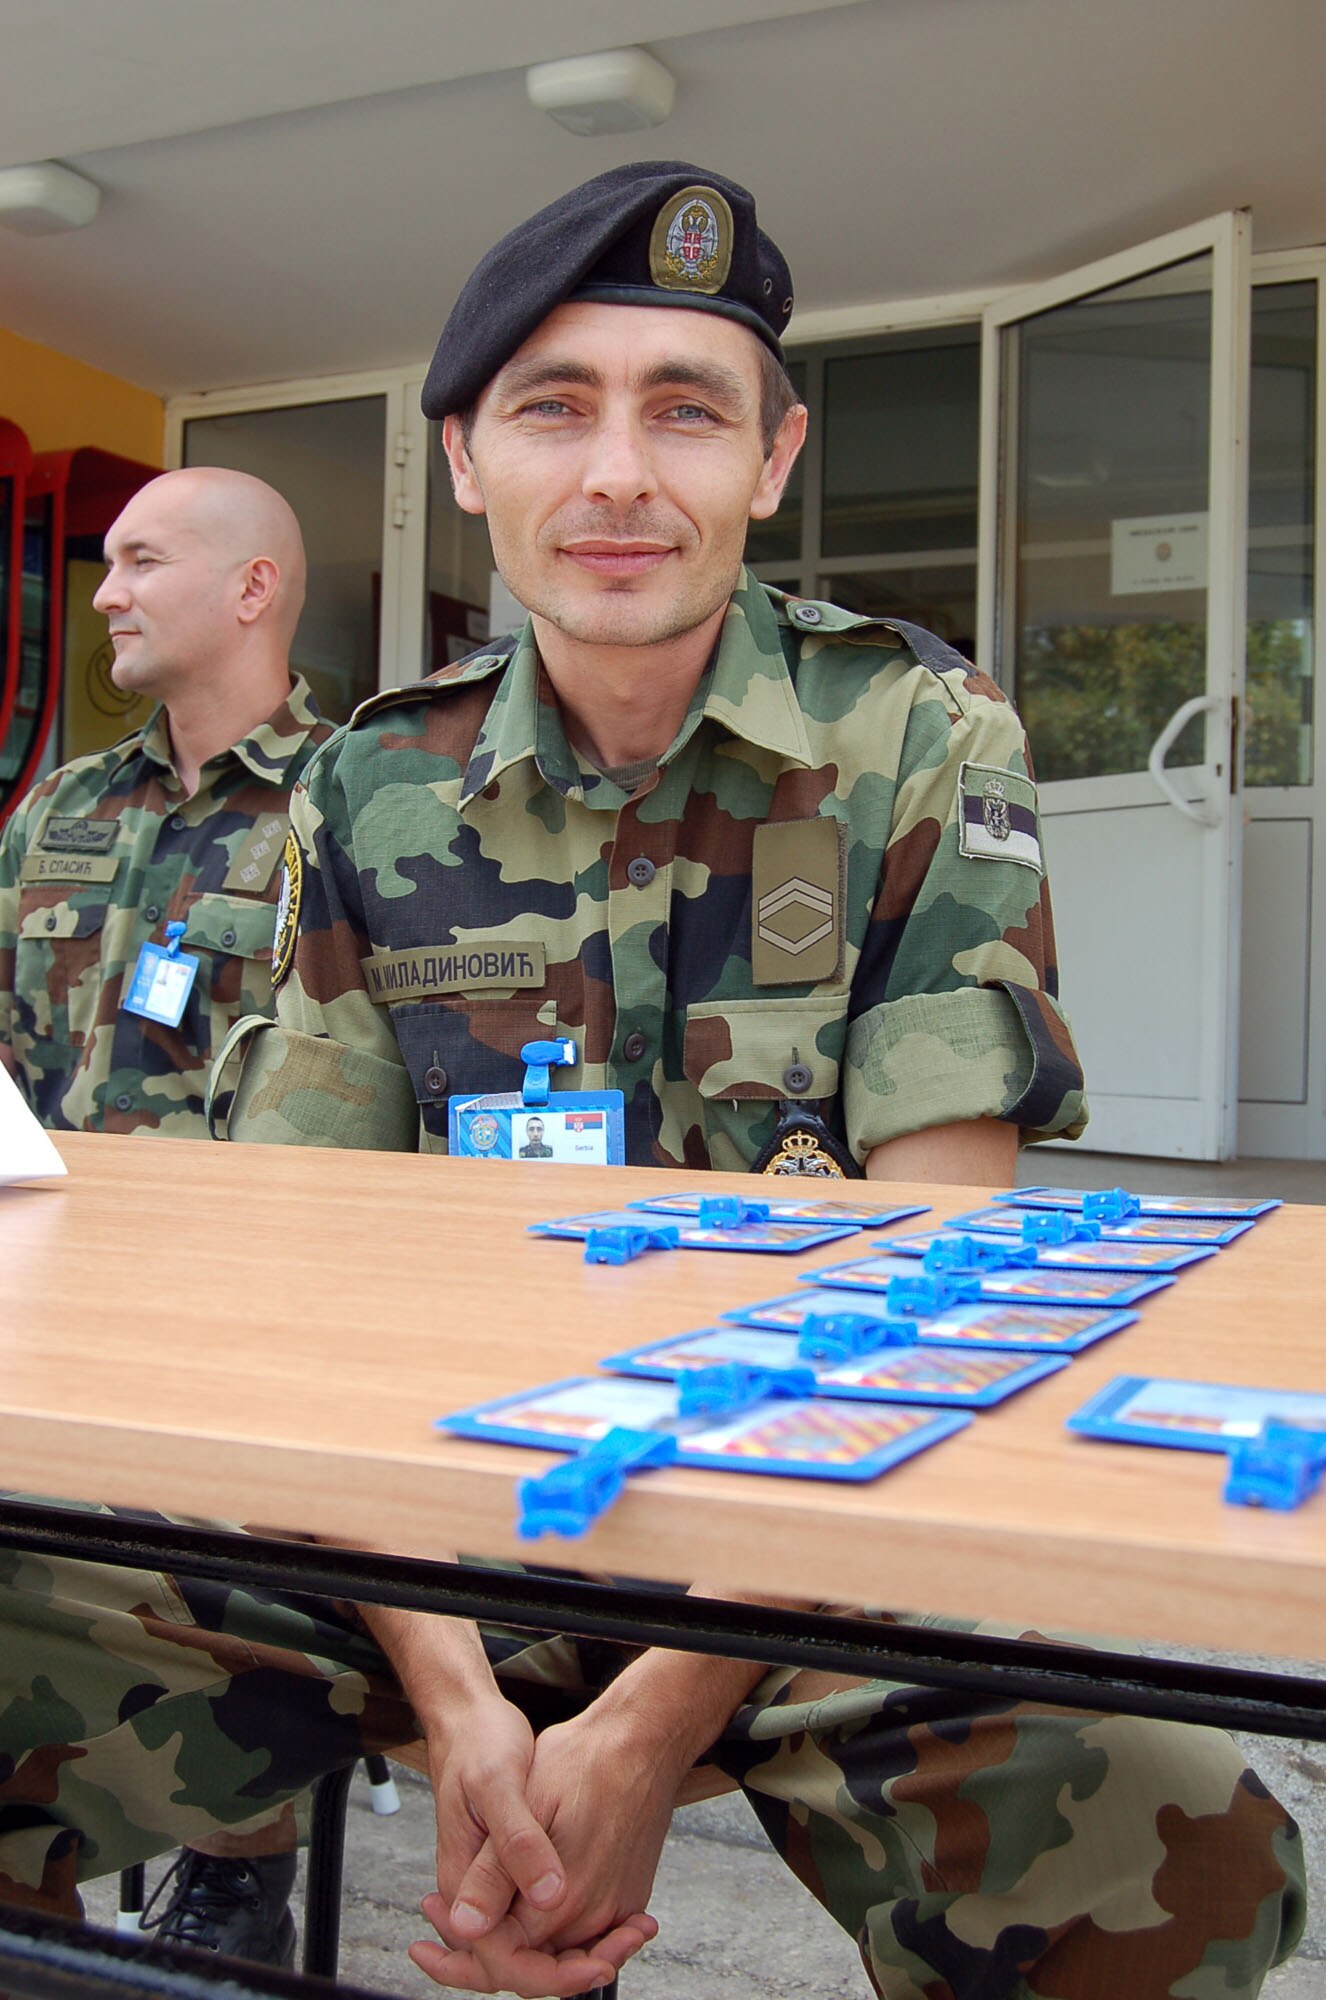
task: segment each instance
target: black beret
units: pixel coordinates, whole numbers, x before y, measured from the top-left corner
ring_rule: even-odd
[[[696,308],[720,313],[746,325],[782,360],[780,338],[794,305],[789,269],[778,247],[757,227],[754,199],[740,184],[681,161],[651,161],[616,167],[575,188],[516,227],[487,253],[466,282],[444,327],[421,395],[423,413],[432,420],[464,410],[554,308],[570,298],[611,303]]]

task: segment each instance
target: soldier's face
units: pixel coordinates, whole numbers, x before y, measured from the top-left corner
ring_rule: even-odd
[[[223,555],[207,532],[205,516],[196,517],[178,487],[167,482],[165,491],[151,484],[132,499],[110,529],[104,546],[108,573],[92,599],[95,608],[106,616],[115,657],[110,674],[119,687],[159,697],[170,695],[187,676],[203,676],[216,659],[219,635],[232,623],[229,610],[237,589],[237,566]]]
[[[571,639],[592,645],[647,647],[664,643],[702,625],[726,604],[738,579],[748,522],[774,514],[804,434],[805,411],[798,407],[785,419],[772,453],[766,456],[760,429],[760,370],[757,338],[734,321],[694,310],[571,303],[551,314],[482,393],[468,446],[454,417],[443,428],[458,502],[467,512],[486,515],[498,569],[516,598]]]

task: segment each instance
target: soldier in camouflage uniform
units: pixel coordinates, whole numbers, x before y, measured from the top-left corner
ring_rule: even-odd
[[[500,569],[534,616],[518,638],[367,708],[313,763],[296,798],[278,935],[278,1024],[255,1030],[229,1113],[232,1137],[441,1149],[447,1098],[517,1083],[521,1041],[561,1033],[582,1045],[571,1083],[623,1088],[630,1158],[690,1167],[799,1166],[986,1182],[1010,1179],[1015,1132],[1073,1131],[1083,1115],[1076,1057],[1057,1006],[1034,800],[1020,727],[995,690],[932,637],[766,591],[739,567],[747,515],[772,513],[803,433],[776,356],[792,288],[744,189],[678,162],[614,169],[523,225],[479,266],[444,332],[424,401],[444,430],[460,504],[487,513]],[[422,1730],[437,1802],[439,1892],[424,1904],[439,1936],[411,1954],[443,1986],[562,1995],[604,1979],[654,1933],[645,1907],[679,1781],[700,1756],[738,1780],[780,1853],[858,1943],[874,1989],[889,2000],[1246,2000],[1302,1928],[1302,1868],[1295,1827],[1217,1732],[494,1629],[364,1607],[362,1628],[337,1611],[158,1578],[114,1587],[42,1561],[11,1565],[27,1632],[9,1706],[14,1834],[0,1848],[16,1895],[68,1904],[76,1881],[200,1827],[265,1825],[317,1770]]]
[[[304,595],[304,556],[298,523],[284,499],[264,483],[233,470],[199,469],[166,474],[141,489],[112,526],[106,544],[108,572],[93,601],[109,620],[116,684],[160,702],[144,726],[112,747],[59,768],[34,788],[0,833],[0,1052],[38,1117],[50,1128],[205,1138],[204,1094],[211,1061],[236,1019],[271,1007],[271,956],[280,858],[289,826],[289,792],[316,747],[331,735],[303,679],[291,680],[288,656]],[[144,943],[165,943],[169,924],[179,925],[179,948],[198,968],[176,1024],[125,1008]],[[186,1857],[182,1881],[201,1871],[240,1873],[246,1895],[263,1874],[261,1861],[220,1862]],[[183,1927],[168,1912],[167,1935],[200,1935],[196,1910]],[[282,1858],[274,1906],[281,1911],[293,1872]]]
[[[143,728],[108,749],[62,766],[32,789],[0,833],[0,1052],[38,1117],[48,1128],[206,1137],[202,1102],[211,1061],[237,1017],[270,1009],[274,910],[291,788],[317,745],[330,735],[303,680],[291,684],[287,655],[303,596],[303,556],[297,523],[280,495],[244,474],[199,470],[167,474],[142,488],[108,532],[108,574],[94,601],[110,620],[116,684],[162,700]],[[200,963],[177,1027],[123,1009],[143,943],[163,943],[170,922],[183,923],[180,949]]]

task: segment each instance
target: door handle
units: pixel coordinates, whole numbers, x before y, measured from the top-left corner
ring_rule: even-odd
[[[1165,799],[1177,812],[1210,829],[1220,826],[1223,815],[1220,806],[1208,798],[1194,802],[1184,799],[1174,786],[1165,767],[1165,760],[1173,744],[1186,726],[1199,714],[1218,711],[1222,705],[1222,698],[1215,695],[1200,695],[1185,701],[1171,716],[1152,745],[1147,760],[1148,772]]]

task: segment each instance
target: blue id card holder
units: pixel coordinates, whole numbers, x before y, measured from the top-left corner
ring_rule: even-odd
[[[624,1163],[624,1096],[620,1090],[583,1091],[551,1090],[551,1069],[576,1064],[577,1044],[567,1037],[525,1043],[520,1052],[526,1067],[521,1091],[451,1101],[448,1116],[448,1147],[452,1156],[577,1164],[620,1165]]]
[[[200,959],[195,955],[181,952],[178,946],[186,928],[184,922],[172,921],[166,925],[166,944],[162,946],[148,941],[142,945],[128,990],[121,1004],[123,1010],[172,1028],[180,1025],[199,969]]]

